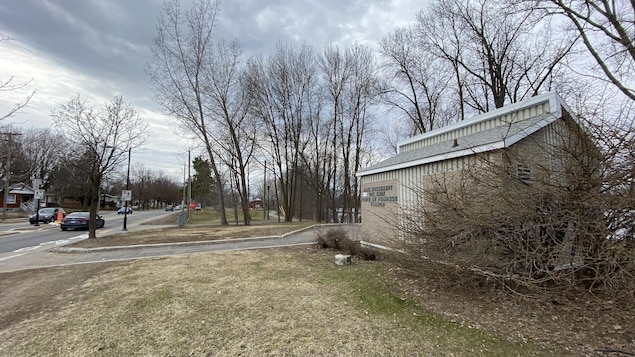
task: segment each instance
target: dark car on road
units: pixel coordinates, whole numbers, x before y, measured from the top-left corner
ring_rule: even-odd
[[[56,220],[58,215],[58,212],[62,212],[63,216],[66,215],[64,210],[60,207],[48,207],[46,208],[42,208],[39,210],[37,215],[33,214],[29,219],[30,224],[35,224],[37,220],[37,222],[44,223],[48,223],[52,222]]]
[[[65,231],[69,229],[89,229],[90,212],[81,212],[74,212],[67,215],[62,221],[60,226],[62,231]],[[105,226],[105,221],[103,217],[97,214],[96,221],[96,228],[101,228]]]

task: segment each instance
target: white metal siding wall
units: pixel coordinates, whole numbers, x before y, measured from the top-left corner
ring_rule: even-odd
[[[420,190],[424,189],[423,184],[425,176],[437,173],[456,171],[464,168],[470,163],[474,162],[474,156],[466,156],[443,161],[435,162],[429,164],[416,166],[399,170],[399,205],[402,212],[409,209],[414,205],[418,203],[418,195]]]
[[[401,210],[406,209],[417,202],[417,191],[423,188],[424,177],[428,175],[444,172],[449,172],[463,169],[472,164],[476,164],[476,158],[472,155],[438,162],[401,169],[387,172],[379,173],[362,177],[362,185],[366,185],[371,183],[387,181],[397,179],[399,187],[398,192],[399,199],[398,203]]]
[[[403,239],[403,232],[390,230],[397,227],[402,227],[408,223],[405,219],[415,210],[422,209],[418,205],[423,204],[420,190],[429,188],[423,187],[426,179],[432,175],[460,170],[480,164],[477,154],[453,159],[391,171],[361,177],[362,189],[374,185],[389,184],[394,185],[398,199],[393,210],[382,211],[383,207],[377,210],[364,204],[362,210],[362,236],[365,242],[387,246],[395,239]],[[484,159],[490,161],[493,153],[486,153]]]
[[[561,119],[549,125],[543,129],[546,147],[549,153],[550,163],[549,172],[554,183],[560,184],[564,184],[565,177],[561,169],[566,166],[567,159],[560,150],[566,150],[565,143],[566,127]]]
[[[387,171],[389,172],[384,172],[371,175],[365,176],[362,177],[361,182],[362,186],[364,184],[376,182],[386,181],[399,178],[398,177],[398,171]]]
[[[421,176],[417,176],[417,172],[420,172],[422,166],[416,166],[400,170],[400,176],[401,176],[399,188],[399,194],[400,200],[399,204],[401,212],[408,211],[416,201],[416,193],[417,189],[421,187]]]

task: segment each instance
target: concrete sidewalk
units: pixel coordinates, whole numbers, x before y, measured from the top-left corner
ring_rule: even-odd
[[[357,224],[324,224],[310,227],[280,236],[248,238],[195,242],[172,243],[114,247],[90,248],[76,248],[60,246],[48,249],[15,254],[12,258],[0,260],[0,272],[6,272],[47,267],[113,261],[121,261],[135,259],[149,259],[170,256],[212,252],[274,248],[280,247],[315,244],[318,233],[337,228],[345,229],[351,239],[358,239],[361,226]],[[24,257],[20,259],[22,255],[28,255]]]

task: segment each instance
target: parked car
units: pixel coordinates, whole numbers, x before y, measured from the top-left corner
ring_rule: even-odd
[[[182,209],[181,205],[178,205],[173,208],[175,209],[173,210],[178,211]]]
[[[165,211],[173,211],[174,209],[174,208],[172,204],[168,204],[167,206],[166,204]]]
[[[197,211],[202,210],[202,207],[200,203],[199,202],[196,206],[196,208],[195,208]]]
[[[62,212],[63,216],[67,215],[66,214],[63,208],[59,207],[50,207],[46,208],[42,208],[39,210],[37,215],[33,214],[29,219],[30,224],[35,224],[37,221],[43,223],[49,223],[55,221],[57,218],[58,212]]]
[[[116,212],[119,214],[125,214],[126,212],[126,206],[122,207]],[[127,214],[132,214],[133,212],[133,211],[132,207],[128,206],[127,209]]]
[[[79,212],[74,212],[67,215],[62,221],[60,226],[62,231],[65,231],[69,229],[89,229],[90,212],[81,211]],[[104,227],[105,221],[103,217],[97,214],[96,221],[96,228],[100,228]]]

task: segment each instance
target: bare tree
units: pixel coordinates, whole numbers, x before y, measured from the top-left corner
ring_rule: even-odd
[[[104,104],[101,108],[95,109],[77,95],[52,112],[53,119],[61,133],[67,136],[74,149],[85,161],[80,169],[87,175],[90,182],[90,211],[89,238],[95,238],[95,220],[100,197],[99,196],[100,187],[105,176],[120,168],[120,164],[127,162],[129,150],[136,148],[143,144],[148,134],[147,124],[139,118],[135,110],[119,96],[114,98],[111,102]]]
[[[429,8],[420,12],[418,16],[419,37],[424,48],[432,51],[440,58],[444,58],[454,70],[460,100],[478,113],[486,112],[551,89],[558,76],[558,66],[570,51],[575,41],[560,35],[552,36],[550,25],[534,12],[520,12],[505,2],[480,0],[465,2],[457,0],[434,2]]]
[[[386,36],[380,41],[380,53],[382,57],[381,69],[387,83],[383,90],[382,97],[391,107],[396,109],[410,119],[411,127],[410,135],[416,135],[449,124],[451,118],[455,116],[456,110],[449,108],[448,103],[442,99],[450,93],[453,72],[444,70],[445,63],[441,61],[421,45],[416,26],[401,27]]]
[[[42,179],[42,188],[47,189],[52,186],[54,187],[54,182],[51,181],[51,174],[62,162],[67,155],[68,151],[68,142],[62,133],[55,133],[50,129],[33,129],[24,130],[22,138],[22,162],[28,166],[27,170],[28,178],[38,178]]]
[[[400,118],[389,118],[379,123],[378,132],[377,143],[381,149],[378,149],[376,153],[374,153],[376,157],[372,161],[376,162],[383,157],[395,155],[399,152],[399,142],[405,138],[409,137],[411,135],[412,131],[409,126],[410,122],[408,119]]]
[[[166,204],[170,203],[175,202],[179,195],[179,188],[177,184],[172,178],[166,177],[163,173],[159,172],[154,175],[150,188],[153,197],[158,204]]]
[[[330,186],[330,201],[331,205],[326,206],[330,208],[332,216],[331,221],[338,222],[337,209],[339,205],[337,198],[341,193],[340,187],[341,183],[338,176],[340,157],[340,151],[342,139],[340,131],[341,123],[344,119],[345,113],[345,109],[346,91],[352,75],[352,64],[350,60],[340,48],[336,46],[325,47],[323,55],[319,58],[319,62],[322,75],[322,84],[325,91],[325,101],[330,108],[325,110],[330,115],[329,128],[332,133],[326,133],[327,137],[321,140],[330,144],[330,153],[328,157],[329,167],[330,171],[328,175],[322,175],[327,177],[326,187]]]
[[[357,219],[359,206],[358,197],[358,182],[354,174],[362,167],[362,157],[366,152],[364,145],[367,140],[365,136],[368,129],[371,117],[369,111],[377,95],[377,69],[372,52],[369,48],[356,44],[342,51],[338,46],[327,47],[319,60],[326,105],[323,110],[324,115],[330,116],[328,127],[331,133],[321,140],[331,146],[331,155],[326,157],[329,161],[333,172],[323,175],[329,178],[330,186],[332,220],[353,222]],[[338,209],[341,209],[342,215],[338,217]]]
[[[206,77],[210,66],[213,62],[214,29],[221,1],[217,0],[212,1],[196,0],[192,3],[192,8],[188,11],[182,12],[178,0],[165,3],[157,27],[157,32],[152,49],[154,59],[145,68],[153,86],[154,100],[171,116],[177,119],[188,132],[196,136],[204,146],[217,182],[222,187],[224,182],[217,161],[218,155],[210,125],[211,115],[207,107],[210,103],[206,102],[205,92],[212,79]],[[227,225],[223,190],[219,189],[219,199],[221,224]]]
[[[635,3],[631,1],[585,0],[565,1],[561,0],[535,1],[513,0],[526,5],[526,11],[536,11],[553,17],[559,20],[564,19],[568,22],[567,30],[575,35],[580,37],[584,46],[593,59],[596,67],[590,72],[586,71],[579,71],[585,75],[590,75],[597,79],[607,80],[611,83],[630,99],[635,101],[635,90],[633,84],[635,69],[635,36],[632,29],[635,18]],[[586,66],[586,62],[580,65]]]
[[[359,45],[353,45],[346,54],[347,59],[351,64],[351,72],[350,83],[346,92],[346,116],[340,122],[339,128],[341,140],[341,154],[343,166],[343,212],[346,216],[346,222],[358,222],[360,203],[359,181],[356,177],[356,172],[362,168],[363,162],[363,156],[367,154],[365,146],[368,140],[366,136],[372,116],[370,110],[374,103],[376,97],[377,77],[376,67],[373,55],[369,48]]]
[[[249,107],[248,103],[249,97],[245,91],[247,87],[242,79],[242,65],[241,60],[242,50],[237,40],[230,43],[219,42],[209,65],[205,69],[206,73],[204,91],[210,116],[212,130],[211,135],[219,147],[219,151],[224,154],[219,155],[220,160],[229,168],[235,181],[234,185],[238,189],[244,224],[249,226],[250,220],[248,181],[248,165],[256,147],[256,127],[248,113]]]
[[[313,213],[313,218],[320,223],[326,219],[326,211],[329,188],[333,179],[333,175],[335,162],[331,145],[333,141],[330,135],[336,135],[332,127],[333,121],[323,115],[324,105],[323,96],[317,94],[313,108],[313,115],[311,119],[308,123],[307,141],[307,145],[301,156],[303,170],[305,175],[306,183],[314,196],[309,202],[313,201],[315,209]]]
[[[317,80],[315,57],[310,45],[304,44],[297,48],[279,43],[274,54],[266,61],[259,57],[250,58],[246,80],[250,96],[250,114],[262,122],[264,133],[261,146],[273,162],[278,188],[273,192],[280,193],[286,222],[291,222],[295,213],[295,206],[301,160],[301,154],[308,144],[308,121],[312,119],[317,108],[312,104],[316,98]]]
[[[153,181],[153,172],[142,163],[135,163],[131,169],[131,181],[130,185],[131,189],[134,194],[133,200],[139,202],[139,207],[143,209],[148,209],[151,202],[154,197],[154,194],[151,189]]]

